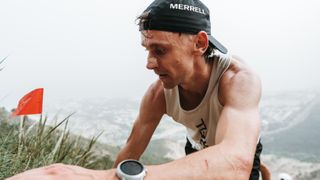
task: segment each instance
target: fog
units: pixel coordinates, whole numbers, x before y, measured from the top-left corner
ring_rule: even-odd
[[[36,88],[43,87],[45,91],[45,103],[52,103],[56,100],[71,98],[106,97],[111,98],[141,98],[147,88],[157,77],[145,68],[146,60],[145,50],[140,45],[140,35],[134,19],[152,2],[148,0],[119,1],[90,0],[0,0],[0,60],[6,58],[0,67],[4,69],[0,73],[0,105],[9,108],[15,107],[20,98],[26,93]],[[320,1],[314,0],[271,0],[267,1],[247,0],[226,0],[222,1],[210,0],[202,0],[211,9],[212,34],[229,49],[231,53],[240,56],[252,66],[262,79],[264,92],[306,89],[319,89],[320,31]]]

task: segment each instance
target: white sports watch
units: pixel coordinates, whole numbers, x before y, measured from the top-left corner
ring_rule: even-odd
[[[117,167],[116,174],[121,180],[143,180],[144,176],[146,175],[146,171],[144,165],[138,161],[137,160],[129,159],[127,160],[125,160],[119,163]]]

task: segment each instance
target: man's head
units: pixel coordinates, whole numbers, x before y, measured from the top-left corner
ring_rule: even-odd
[[[212,36],[211,35],[211,31],[210,14],[209,10],[201,1],[197,0],[156,0],[150,4],[139,18],[139,27],[140,31],[149,30],[158,30],[163,31],[183,33],[190,34],[196,34],[202,31],[206,32],[208,36],[210,46],[218,50],[223,53],[227,53],[227,49]]]
[[[149,52],[148,57],[147,68],[153,70],[159,77],[165,88],[172,88],[177,85],[189,82],[191,77],[197,73],[201,73],[200,67],[198,63],[206,63],[202,59],[208,60],[214,48],[224,53],[228,52],[223,46],[210,35],[211,28],[209,14],[209,10],[199,0],[155,0],[144,12],[138,19],[141,33],[141,43]]]

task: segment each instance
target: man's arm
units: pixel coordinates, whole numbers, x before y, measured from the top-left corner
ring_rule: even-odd
[[[159,123],[161,118],[166,110],[165,99],[164,95],[163,86],[159,80],[151,85],[144,96],[141,103],[140,108],[139,114],[134,124],[130,135],[125,146],[119,153],[114,163],[114,167],[123,160],[128,159],[139,159],[142,154],[146,148],[156,128]]]
[[[252,72],[243,66],[243,64],[235,60],[228,71],[224,74],[219,85],[219,92],[220,100],[224,106],[217,126],[216,145],[207,148],[187,156],[186,157],[163,165],[147,167],[148,171],[146,178],[155,179],[249,179],[250,174],[252,167],[255,150],[260,131],[260,121],[258,109],[258,104],[260,99],[261,87],[259,78]]]
[[[266,165],[265,163],[261,162],[260,164],[260,168],[262,180],[270,180],[271,178],[271,174],[269,169]]]

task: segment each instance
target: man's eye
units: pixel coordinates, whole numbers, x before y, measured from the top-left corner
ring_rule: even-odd
[[[154,53],[159,56],[164,55],[166,53],[165,49],[159,48],[158,48],[154,50]]]

